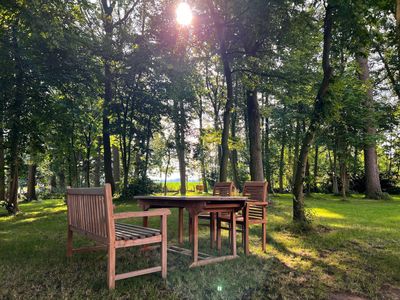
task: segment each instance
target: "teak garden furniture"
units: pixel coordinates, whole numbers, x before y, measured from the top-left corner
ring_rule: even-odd
[[[216,243],[217,239],[217,220],[216,213],[208,213],[206,212],[199,215],[199,219],[207,220],[209,224],[200,224],[202,225],[206,225],[210,227],[210,244],[212,249],[215,241]],[[213,195],[216,196],[222,196],[226,197],[234,195],[235,187],[233,183],[233,182],[216,182],[213,188]],[[191,221],[192,220],[189,220],[189,225]]]
[[[114,289],[116,280],[123,279],[155,272],[161,272],[163,278],[167,277],[167,217],[171,212],[167,209],[161,209],[149,211],[133,212],[113,213],[112,194],[110,184],[106,184],[104,188],[67,188],[68,225],[67,254],[68,258],[75,252],[84,252],[104,249],[108,249],[108,288]],[[116,249],[149,244],[161,243],[161,266],[154,267],[121,274],[115,274],[116,254]],[[161,230],[153,229],[135,225],[119,223],[114,222],[117,220],[129,218],[146,217],[154,217],[156,216],[161,217]],[[85,236],[90,239],[94,240],[99,246],[74,249],[72,241],[74,232]]]
[[[134,196],[145,211],[151,208],[176,208],[187,209],[190,215],[192,222],[192,250],[191,254],[193,262],[189,267],[195,267],[218,262],[235,258],[237,257],[236,250],[236,226],[232,226],[231,245],[232,255],[213,257],[199,252],[198,247],[198,223],[199,215],[204,212],[213,213],[225,213],[230,215],[232,224],[236,224],[236,213],[244,208],[248,197],[234,197],[212,196],[192,196],[188,197],[182,196]],[[179,216],[179,239],[183,239],[183,214]],[[170,251],[188,255],[190,255],[186,249],[175,247],[170,247]],[[147,218],[144,216],[143,221],[144,226],[147,226]]]
[[[238,215],[235,223],[241,227],[242,237],[242,241],[246,255],[249,255],[249,227],[253,224],[262,224],[262,250],[265,251],[266,243],[266,231],[267,217],[266,208],[268,204],[267,199],[267,189],[268,185],[266,181],[254,181],[252,182],[245,182],[243,189],[243,196],[247,196],[249,199],[246,203],[246,205],[242,212],[242,215]],[[227,229],[233,232],[235,224],[233,223],[230,215],[221,215],[218,217],[217,224],[218,232],[217,237],[221,237],[220,231],[223,229]],[[229,228],[222,227],[220,222],[225,222],[229,223]],[[220,240],[216,242],[220,245]]]

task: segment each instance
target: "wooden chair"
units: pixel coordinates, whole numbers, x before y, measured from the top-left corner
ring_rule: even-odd
[[[266,181],[255,181],[251,182],[245,182],[243,189],[243,196],[248,196],[249,200],[244,208],[242,213],[237,216],[236,221],[238,226],[241,226],[242,240],[246,256],[249,254],[249,227],[253,224],[262,224],[262,250],[265,251],[266,243],[266,229],[267,217],[266,208],[268,204],[267,199],[267,189],[268,185]],[[231,230],[231,225],[230,216],[226,215],[218,216],[217,224],[218,232],[217,237],[221,237],[220,231],[223,229]],[[227,228],[221,226],[221,222],[227,222],[230,226]],[[218,244],[220,248],[221,241],[217,240]]]
[[[108,285],[109,289],[115,289],[115,281],[136,276],[157,272],[161,272],[163,278],[166,278],[167,272],[167,217],[171,212],[167,209],[160,209],[149,211],[113,213],[112,194],[110,184],[106,184],[104,188],[67,188],[68,223],[67,254],[69,258],[74,252],[85,252],[106,249],[108,252]],[[116,254],[116,249],[149,244],[161,243],[161,266],[120,274],[115,274]],[[160,230],[133,225],[120,223],[114,221],[127,218],[146,217],[154,217],[156,216],[161,217],[161,228]],[[73,249],[73,233],[81,234],[95,241],[98,245],[93,247],[77,248]]]
[[[204,213],[199,215],[199,219],[207,220],[209,222],[206,224],[199,224],[201,225],[205,225],[210,227],[210,231],[211,247],[213,247],[213,243],[216,242],[217,230],[217,221],[216,214]],[[213,188],[213,195],[216,196],[231,196],[233,195],[235,191],[235,187],[233,183],[234,182],[216,182]]]

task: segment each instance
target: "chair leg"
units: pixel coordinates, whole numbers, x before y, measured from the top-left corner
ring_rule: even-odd
[[[72,256],[73,238],[73,231],[68,228],[67,239],[67,257],[71,257]]]
[[[114,245],[110,246],[108,246],[108,275],[107,273],[108,285],[109,289],[114,289],[115,287],[115,270],[116,250],[114,246]]]
[[[217,213],[217,248],[220,252],[222,244],[221,241],[221,221],[219,217],[219,213]]]
[[[244,247],[245,255],[249,255],[250,254],[249,247],[249,225],[250,224],[247,223],[243,224],[244,243]]]
[[[266,250],[266,225],[264,222],[262,225],[262,251],[265,252]]]

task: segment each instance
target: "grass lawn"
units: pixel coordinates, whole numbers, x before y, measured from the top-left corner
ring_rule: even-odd
[[[106,286],[106,254],[102,252],[75,255],[70,259],[65,258],[66,230],[66,207],[62,200],[50,200],[21,204],[23,213],[14,217],[0,215],[0,299],[60,298],[165,299],[339,299],[345,295],[355,295],[369,299],[398,299],[400,282],[400,197],[387,201],[375,201],[354,197],[346,202],[330,196],[317,194],[307,199],[307,205],[312,211],[315,230],[307,234],[296,234],[291,228],[291,195],[278,195],[273,198],[275,205],[269,208],[268,240],[267,253],[261,253],[261,227],[253,227],[251,231],[251,256],[244,257],[242,247],[238,246],[239,259],[188,270],[189,259],[175,254],[168,254],[168,278],[165,283],[158,273],[116,282],[116,291],[109,292]],[[117,272],[124,272],[159,263],[159,255],[157,250],[142,253],[137,249],[117,250]],[[173,213],[168,222],[170,243],[177,243],[177,211],[172,209]],[[204,226],[200,233],[200,251],[210,251],[207,230]],[[136,203],[117,203],[117,211],[138,210]],[[76,245],[89,244],[82,238],[76,238]],[[158,226],[158,219],[154,219],[150,225]]]

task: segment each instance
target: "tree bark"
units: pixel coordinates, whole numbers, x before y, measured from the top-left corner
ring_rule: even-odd
[[[119,149],[117,146],[113,145],[112,147],[113,159],[113,173],[115,182],[118,183],[120,182],[120,154]]]
[[[269,118],[265,116],[264,125],[264,170],[266,179],[268,182],[268,187],[269,191],[273,191],[273,188],[271,180],[271,173],[270,152],[270,145],[269,141],[270,137]],[[265,107],[269,107],[269,102],[268,95],[266,95],[265,98]]]
[[[366,117],[365,139],[364,150],[364,165],[366,181],[366,197],[373,199],[380,199],[382,195],[377,158],[375,137],[376,133],[376,129],[374,123],[374,116],[373,118],[374,107],[373,92],[370,86],[368,59],[368,55],[364,55],[361,53],[365,53],[365,49],[361,49],[360,53],[356,57],[360,69],[359,78],[367,87],[367,91],[364,103],[365,106],[368,110],[368,114]]]
[[[313,179],[313,190],[314,192],[318,192],[317,181],[318,183],[318,164],[319,152],[319,148],[318,144],[315,144],[315,151],[314,162]]]
[[[57,178],[55,174],[53,174],[50,179],[50,192],[52,193],[56,193],[57,191]]]
[[[103,20],[104,18],[104,29],[105,31],[103,55],[104,65],[104,92],[103,115],[103,125],[102,132],[103,136],[104,168],[105,178],[105,182],[111,184],[112,190],[114,193],[115,189],[115,184],[113,176],[112,167],[111,147],[110,138],[110,123],[109,119],[110,115],[110,106],[112,102],[113,95],[112,94],[112,80],[111,63],[112,51],[113,19],[112,15],[113,9],[112,3],[110,6],[107,0],[102,0],[102,4],[104,13]]]
[[[15,214],[19,211],[18,202],[18,176],[20,156],[21,122],[21,116],[23,103],[25,102],[24,83],[24,75],[23,66],[17,34],[18,19],[12,27],[12,46],[15,63],[15,93],[13,101],[10,108],[12,118],[9,135],[10,147],[10,186],[8,196],[8,206],[10,207],[10,211]]]
[[[203,103],[202,98],[200,95],[199,112],[199,132],[200,130],[199,136],[200,156],[201,173],[202,183],[204,188],[204,192],[208,194],[208,188],[206,176],[205,156],[204,149],[204,139],[203,118]]]
[[[303,184],[305,176],[306,167],[309,150],[317,129],[323,120],[323,115],[325,103],[324,99],[329,87],[332,74],[332,70],[330,64],[330,54],[332,38],[333,10],[332,6],[329,4],[327,5],[324,20],[324,40],[323,47],[322,64],[324,75],[323,80],[321,84],[314,104],[314,108],[309,127],[304,137],[298,160],[295,177],[293,195],[294,195],[293,202],[293,221],[300,223],[305,223],[309,221],[306,217],[304,205]]]
[[[284,192],[283,183],[284,167],[285,161],[284,163],[285,153],[286,139],[286,135],[285,133],[281,133],[283,134],[282,136],[280,153],[279,168],[279,193],[283,193]]]
[[[4,119],[0,118],[0,201],[6,200],[5,193],[5,164],[4,139],[3,124],[3,120]],[[0,114],[2,114],[2,111],[0,107]]]
[[[219,182],[226,182],[227,178],[229,151],[228,140],[229,142],[229,132],[231,117],[231,112],[233,104],[233,91],[232,74],[230,66],[225,49],[221,50],[221,58],[223,62],[223,66],[224,72],[227,88],[227,100],[225,106],[225,110],[223,116],[223,126],[221,142],[221,158],[220,167]]]
[[[186,195],[186,171],[185,150],[186,146],[185,145],[185,113],[183,105],[183,100],[178,100],[174,100],[174,107],[176,115],[175,118],[175,138],[176,150],[178,158],[179,169],[180,177],[180,195]],[[179,105],[178,102],[179,101]]]
[[[36,175],[37,165],[33,163],[28,165],[28,173],[27,192],[27,201],[37,200],[36,189]]]
[[[101,147],[102,143],[101,136],[98,136],[97,141],[97,151],[95,160],[94,175],[94,186],[96,187],[100,187],[100,180],[101,174],[100,176],[101,166],[102,157],[101,154]]]
[[[167,162],[165,171],[164,184],[164,195],[168,194],[167,193],[167,181],[169,169],[171,156],[171,152],[168,148],[167,153]]]
[[[249,137],[250,159],[250,175],[252,181],[263,181],[264,179],[263,163],[262,158],[261,132],[260,125],[260,112],[259,105],[257,97],[257,90],[249,90],[246,92],[247,100],[247,108],[249,131]]]

